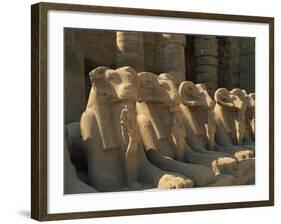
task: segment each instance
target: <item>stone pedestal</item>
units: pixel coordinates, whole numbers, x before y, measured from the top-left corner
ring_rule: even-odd
[[[176,81],[176,84],[179,85],[182,81],[186,80],[185,75],[185,48],[186,42],[185,35],[177,34],[162,34],[161,43],[161,54],[162,72],[171,74],[175,77]]]
[[[193,40],[194,46],[195,68],[196,78],[196,82],[205,84],[207,88],[210,95],[213,95],[218,86],[217,81],[218,83],[218,41],[216,37],[214,36],[198,36]]]
[[[116,67],[118,68],[124,66],[130,66],[134,68],[137,72],[141,72],[144,71],[144,50],[143,37],[143,33],[141,32],[116,32],[116,44],[117,48],[116,63]]]

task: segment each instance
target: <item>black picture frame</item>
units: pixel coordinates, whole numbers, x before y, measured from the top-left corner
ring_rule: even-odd
[[[98,6],[49,3],[39,3],[31,6],[31,26],[32,30],[31,35],[32,42],[31,49],[31,56],[32,60],[31,67],[31,84],[32,88],[31,105],[31,120],[32,145],[31,149],[32,161],[31,167],[32,173],[31,188],[31,217],[39,221],[68,219],[78,219],[85,218],[132,215],[162,213],[220,209],[249,207],[270,206],[274,206],[274,18],[269,17],[246,16],[188,12],[176,11],[168,11],[144,9],[108,7]],[[192,18],[210,20],[237,21],[269,24],[269,92],[269,100],[270,104],[269,111],[270,115],[269,124],[269,137],[270,141],[269,150],[269,200],[257,201],[209,204],[199,205],[174,206],[168,207],[131,209],[123,210],[95,211],[57,214],[48,214],[47,207],[48,203],[47,196],[47,132],[47,110],[48,106],[47,99],[47,38],[47,12],[50,10],[57,10],[87,12],[93,12],[113,14],[122,14],[137,15],[156,16],[174,18]]]

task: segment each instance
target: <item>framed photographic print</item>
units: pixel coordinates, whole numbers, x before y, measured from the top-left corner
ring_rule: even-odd
[[[263,206],[272,206],[274,202],[274,41],[274,18],[187,12],[48,3],[39,3],[32,6],[32,144],[32,218],[42,221],[51,220],[145,214]]]

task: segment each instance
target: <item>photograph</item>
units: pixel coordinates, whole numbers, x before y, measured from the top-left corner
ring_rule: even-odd
[[[241,37],[183,34],[122,31],[73,28],[64,28],[64,192],[66,194],[125,191],[210,187],[217,186],[255,185],[255,37]]]
[[[39,3],[31,6],[31,180],[31,218],[41,221],[167,213],[267,206],[274,206],[274,18],[270,17],[199,12],[177,11],[52,3]]]
[[[281,187],[281,163],[277,160],[281,157],[280,118],[281,78],[281,63],[277,63],[281,55],[281,15],[278,1],[270,0],[245,1],[181,0],[164,1],[160,0],[68,0],[43,1],[29,0],[2,1],[1,8],[1,95],[1,149],[1,212],[0,223],[33,224],[40,222],[59,224],[182,224],[238,224],[269,224],[271,220],[281,220],[281,195],[277,192]]]

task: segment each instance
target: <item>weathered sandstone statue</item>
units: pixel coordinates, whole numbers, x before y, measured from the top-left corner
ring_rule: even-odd
[[[250,145],[243,145],[245,134],[245,112],[247,108],[245,102],[241,98],[234,94],[229,92],[226,88],[220,88],[215,92],[215,97],[216,105],[214,109],[216,124],[217,128],[215,137],[218,144],[222,146],[230,146],[237,145],[242,146],[242,144],[244,148],[254,149],[254,146]],[[237,94],[235,90],[233,92]]]
[[[238,137],[238,144],[247,146],[250,148],[254,149],[254,143],[252,139],[252,134],[251,119],[252,115],[250,98],[247,94],[245,90],[242,90],[238,88],[237,88],[230,90],[230,93],[237,97],[243,102],[245,106],[242,110],[238,110],[238,118],[239,122],[238,122],[243,129],[243,131],[240,137],[239,139]]]
[[[204,108],[211,103],[209,98],[209,102],[205,101],[201,94],[198,93],[198,88],[191,82],[183,82],[180,86],[179,91],[181,94],[179,95],[172,77],[168,74],[163,74],[159,77],[161,83],[166,85],[162,85],[170,97],[173,107],[170,103],[170,108],[176,108],[181,111],[179,118],[183,118],[178,123],[182,123],[185,128],[186,134],[187,144],[185,143],[188,150],[188,161],[199,163],[212,167],[213,170],[216,175],[220,173],[226,173],[234,175],[237,179],[238,183],[245,183],[252,179],[254,172],[254,161],[250,160],[241,162],[238,162],[233,156],[228,153],[219,152],[206,150],[206,147],[200,147],[200,144],[196,144],[195,145],[193,141],[193,147],[189,147],[189,136],[191,129],[190,125],[186,126],[191,120],[191,126],[192,124],[194,129],[196,124],[200,125],[198,128],[204,131],[211,136],[213,136],[213,130],[211,130],[215,123],[213,120],[212,124],[209,128],[205,123],[211,117],[207,117],[208,113],[204,115],[203,111],[199,109],[203,105]],[[194,159],[196,153],[201,159]],[[178,100],[174,99],[180,98],[181,103],[180,106]],[[189,111],[188,104],[191,104]],[[195,135],[190,137],[196,137]],[[187,105],[184,105],[185,102]]]
[[[210,97],[206,88],[204,84],[195,84],[190,81],[186,81],[181,84],[179,89],[179,93],[181,97],[182,103],[180,106],[182,113],[186,131],[188,134],[186,138],[187,142],[193,150],[201,152],[206,152],[206,150],[217,151],[234,155],[238,160],[250,158],[254,156],[254,152],[248,149],[244,149],[232,147],[221,147],[216,144],[215,140],[216,126],[214,110],[215,104],[214,100]],[[222,156],[224,154],[219,153],[218,156]],[[224,156],[229,156],[228,154]]]
[[[90,72],[90,77],[92,86],[86,110],[82,115],[80,123],[81,129],[81,135],[87,152],[88,170],[88,181],[90,185],[95,187],[99,191],[113,191],[125,189],[141,189],[148,184],[153,187],[162,188],[175,188],[192,187],[193,181],[179,174],[163,171],[150,163],[146,158],[144,150],[140,141],[139,133],[136,122],[136,113],[135,106],[137,95],[137,91],[138,79],[135,70],[127,66],[114,70],[101,66]]]
[[[245,125],[246,131],[245,142],[249,144],[254,144],[255,140],[255,101],[255,93],[247,94],[246,90],[241,90],[244,96],[242,96],[245,101],[247,104],[247,108],[245,112]]]
[[[212,137],[215,132],[215,124],[212,118],[212,111],[213,103],[210,98],[205,98],[203,94],[199,89],[193,82],[189,81],[185,81],[181,83],[179,89],[179,93],[181,101],[180,108],[182,115],[183,119],[183,123],[185,127],[187,134],[186,140],[193,150],[201,152],[205,152],[207,148],[206,145],[211,149],[215,146]],[[201,89],[205,86],[204,84],[201,84]],[[211,138],[207,138],[208,135]]]
[[[204,84],[198,83],[200,84],[196,84],[197,89],[198,87],[199,94],[201,94],[207,105],[207,108],[204,110],[205,112],[203,116],[205,116],[205,120],[204,125],[205,135],[201,136],[203,137],[201,141],[206,143],[203,145],[203,148],[207,148],[209,150],[213,151],[216,145],[215,140],[216,125],[215,122],[214,111],[215,103],[214,101],[209,94],[207,88]]]
[[[237,161],[230,157],[224,157],[220,158],[210,156],[206,154],[192,151],[185,142],[186,133],[181,118],[181,114],[178,106],[180,102],[180,98],[175,83],[174,78],[169,74],[161,74],[159,77],[152,73],[144,72],[138,74],[139,78],[139,83],[137,109],[137,118],[140,129],[141,138],[145,147],[147,156],[150,161],[157,166],[165,170],[177,172],[193,179],[195,186],[216,185],[234,185],[237,178],[227,174],[218,175],[221,173],[232,173],[236,168]]]
[[[215,143],[213,138],[215,130],[215,124],[212,112],[209,108],[214,106],[209,98],[208,103],[204,96],[199,90],[197,86],[191,81],[185,81],[181,83],[179,89],[179,93],[181,100],[180,109],[182,114],[184,127],[187,133],[186,140],[189,146],[195,151],[203,153],[213,158],[213,159],[226,157],[225,165],[229,163],[235,163],[236,159],[230,154],[207,150],[208,146],[213,148]],[[204,84],[200,87],[202,88]]]
[[[255,141],[255,93],[251,93],[248,95],[250,99],[250,116],[249,120],[250,119],[252,134],[253,141]]]

